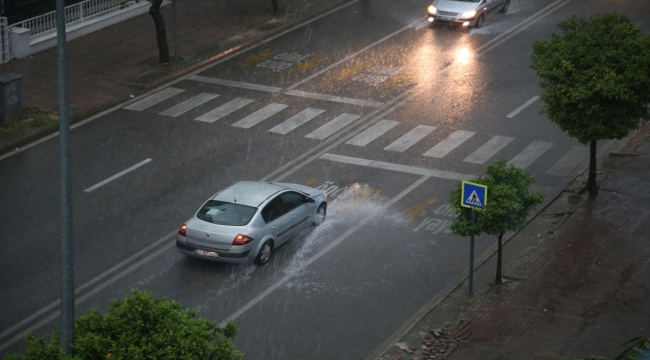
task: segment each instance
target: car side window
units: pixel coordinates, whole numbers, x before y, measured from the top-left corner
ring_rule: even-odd
[[[271,222],[276,219],[283,215],[287,212],[279,198],[276,198],[264,207],[261,213],[263,220],[267,223]]]
[[[287,209],[287,211],[290,211],[300,206],[306,202],[307,201],[305,196],[294,192],[287,192],[282,194],[281,193],[280,197],[284,203],[284,204]]]

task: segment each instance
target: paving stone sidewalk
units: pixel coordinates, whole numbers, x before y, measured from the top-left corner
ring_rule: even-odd
[[[459,359],[556,359],[560,356],[598,356],[613,358],[623,350],[619,346],[635,337],[650,337],[650,212],[650,126],[646,125],[621,153],[634,156],[612,156],[600,173],[600,191],[597,198],[589,199],[584,191],[585,177],[581,176],[506,245],[505,265],[506,283],[498,288],[490,285],[494,276],[494,261],[488,261],[475,271],[479,284],[484,284],[473,297],[467,297],[468,283],[463,283],[417,323],[379,358],[386,360]]]
[[[274,14],[271,0],[224,1],[204,0],[185,0],[175,5],[178,60],[165,65],[159,64],[154,24],[151,16],[147,13],[67,42],[68,75],[70,107],[73,120],[81,120],[118,104],[229,54],[235,49],[244,48],[353,0],[278,0],[278,11]],[[13,72],[23,75],[22,82],[23,108],[58,109],[57,48],[52,48],[23,59],[14,59],[0,66],[0,73]],[[21,135],[19,139],[0,138],[0,154],[56,130],[56,125],[46,129],[39,128]],[[164,6],[160,9],[165,21],[170,56],[174,58],[175,48],[172,21],[172,6]]]

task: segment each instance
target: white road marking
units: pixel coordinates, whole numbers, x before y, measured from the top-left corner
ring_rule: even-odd
[[[207,102],[219,96],[220,95],[214,94],[206,93],[202,93],[189,99],[158,114],[166,116],[176,117],[186,112]]]
[[[550,168],[546,172],[546,174],[553,175],[564,176],[570,174],[570,172],[574,170],[576,166],[589,156],[590,150],[588,147],[580,146],[575,146],[570,150],[561,158]]]
[[[144,110],[165,100],[185,91],[184,89],[181,89],[169,87],[146,97],[123,108],[126,109],[136,111],[140,111]]]
[[[534,96],[509,114],[507,116],[508,118],[512,118],[513,117],[537,100],[540,96]]]
[[[232,124],[231,126],[243,128],[247,129],[252,127],[274,115],[284,109],[288,107],[288,105],[281,104],[277,103],[271,103],[263,108]]]
[[[522,169],[525,169],[545,152],[554,145],[553,143],[538,141],[534,141],[527,147],[521,152],[508,162],[513,165]]]
[[[229,320],[235,320],[240,316],[251,308],[256,305],[295,276],[299,274],[305,269],[321,257],[362,228],[369,221],[375,218],[376,214],[381,212],[388,208],[400,200],[426,181],[429,177],[423,176],[386,203],[380,206],[371,214],[365,218],[356,225],[347,231],[313,256],[302,263],[302,265],[283,277],[272,285],[267,288],[261,293],[225,319],[218,325],[223,328]]]
[[[409,132],[401,137],[391,144],[383,149],[386,150],[399,152],[403,152],[438,128],[434,126],[419,125],[413,129]]]
[[[89,193],[90,192],[102,186],[107,184],[116,179],[130,172],[135,170],[140,167],[152,161],[152,159],[147,159],[121,172],[116,174],[101,182],[83,191]]]
[[[241,98],[237,98],[207,113],[196,118],[195,120],[200,121],[211,123],[221,118],[226,116],[235,111],[253,102],[253,100]]]
[[[304,110],[288,119],[267,131],[272,133],[286,134],[309,121],[324,112],[325,110],[309,108]]]
[[[320,159],[355,165],[377,168],[425,176],[451,180],[468,180],[474,177],[474,175],[461,174],[450,172],[436,170],[404,165],[365,159],[327,153],[320,156]]]
[[[557,0],[528,18],[522,21],[515,26],[479,47],[476,51],[476,55],[483,55],[497,47],[517,34],[531,26],[570,2],[572,0]]]
[[[358,99],[329,95],[296,90],[290,90],[285,92],[286,95],[290,95],[295,96],[309,98],[341,103],[364,106],[373,107],[380,107],[385,103],[373,101]]]
[[[484,163],[499,151],[504,148],[507,144],[513,140],[513,137],[502,136],[496,135],[474,152],[463,161],[476,164],[482,164]]]
[[[274,93],[278,92],[282,90],[282,88],[251,83],[220,79],[196,75],[194,75],[188,78],[189,80],[227,86],[261,91]]]
[[[475,132],[465,131],[461,130],[457,130],[449,136],[432,148],[423,154],[425,156],[440,158],[442,158],[455,149],[475,134]]]
[[[347,144],[359,146],[364,146],[371,142],[391,129],[399,123],[398,121],[386,120],[382,120],[380,121],[364,131],[345,143]]]
[[[307,135],[304,137],[322,140],[330,136],[339,130],[348,125],[361,116],[344,113]]]

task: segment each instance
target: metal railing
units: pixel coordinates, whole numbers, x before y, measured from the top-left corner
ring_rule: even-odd
[[[29,29],[29,35],[32,36],[52,31],[56,29],[56,10],[48,13],[9,25],[6,17],[0,17],[0,26],[1,54],[0,63],[5,63],[13,58],[12,43],[12,38],[11,34],[13,28],[22,28]],[[86,19],[106,12],[118,9],[123,9],[141,0],[85,0],[85,1],[65,7],[65,23],[69,24],[78,22],[82,22]]]
[[[112,10],[125,7],[134,3],[133,1],[115,0],[85,0],[85,1],[65,7],[65,23],[83,22],[86,18]],[[48,13],[10,25],[9,28],[17,27],[28,28],[30,36],[50,31],[56,28],[56,10]]]
[[[13,56],[11,44],[11,30],[8,26],[8,19],[5,17],[0,17],[0,32],[2,52],[1,56],[0,63],[6,63],[11,60]]]

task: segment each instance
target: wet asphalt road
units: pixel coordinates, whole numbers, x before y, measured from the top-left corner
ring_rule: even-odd
[[[177,81],[156,101],[148,97],[72,130],[72,153],[77,314],[83,314],[91,307],[105,307],[109,299],[122,297],[133,288],[145,289],[200,310],[200,315],[220,322],[232,317],[241,330],[234,343],[251,359],[364,359],[429,301],[455,283],[467,268],[468,242],[445,231],[451,220],[445,198],[456,182],[481,174],[489,163],[502,157],[526,167],[538,179],[534,189],[547,196],[557,193],[586,164],[585,148],[538,114],[540,89],[528,58],[533,40],[549,38],[557,23],[571,15],[588,16],[616,9],[648,30],[648,5],[638,1],[608,2],[558,1],[544,4],[531,0],[512,1],[508,14],[491,16],[481,29],[464,30],[442,26],[428,27],[424,20],[425,1],[358,0],[333,13]],[[0,254],[0,354],[24,349],[19,339],[22,332],[48,333],[58,327],[59,267],[58,138],[54,138],[0,161],[0,233],[2,250]],[[293,182],[324,189],[331,195],[327,221],[321,227],[303,232],[275,252],[269,266],[227,265],[183,257],[174,247],[175,230],[209,196],[238,179]],[[477,255],[483,253],[495,240],[485,235],[477,240]],[[97,188],[92,187],[137,164],[142,166]]]

